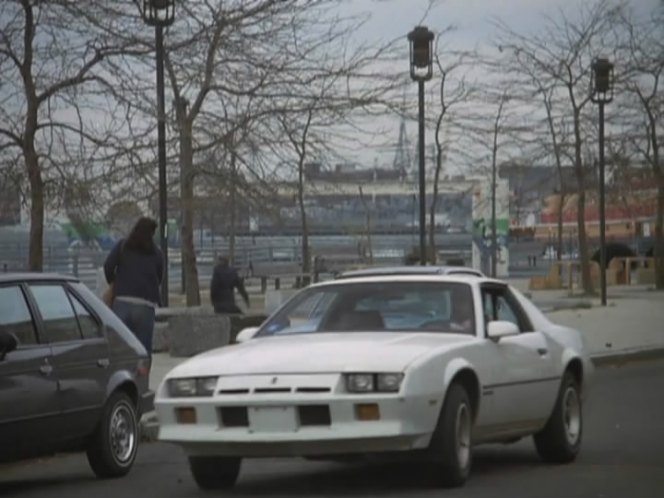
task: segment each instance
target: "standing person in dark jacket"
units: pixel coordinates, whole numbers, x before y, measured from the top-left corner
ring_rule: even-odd
[[[154,219],[143,217],[138,220],[127,238],[119,241],[110,252],[104,264],[104,271],[107,282],[113,285],[114,298],[112,308],[115,313],[139,339],[151,358],[156,306],[161,306],[160,289],[163,273],[163,255],[152,239],[158,226]]]
[[[249,298],[243,283],[236,269],[230,266],[228,258],[220,256],[217,264],[214,269],[210,287],[210,298],[216,313],[237,313],[241,315],[242,311],[235,302],[234,289],[236,288],[242,297],[247,307],[250,307]]]

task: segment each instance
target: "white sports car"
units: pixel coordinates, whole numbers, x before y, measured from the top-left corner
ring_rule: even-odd
[[[295,456],[322,458],[393,452],[426,459],[433,479],[446,486],[463,485],[470,473],[473,444],[508,442],[533,434],[537,450],[545,461],[570,462],[579,453],[582,435],[582,396],[592,369],[580,332],[553,324],[520,292],[503,282],[476,276],[419,275],[350,277],[314,285],[297,293],[258,328],[246,329],[238,335],[238,344],[203,353],[180,364],[167,375],[157,392],[156,407],[160,424],[159,439],[181,445],[187,452],[193,477],[202,489],[232,487],[238,478],[242,457]]]

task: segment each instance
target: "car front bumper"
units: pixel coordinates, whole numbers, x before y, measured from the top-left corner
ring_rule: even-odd
[[[169,398],[160,396],[155,403],[159,422],[159,440],[180,444],[189,454],[204,455],[223,455],[247,457],[278,456],[306,456],[367,453],[421,449],[427,447],[438,417],[442,396],[390,394],[347,394],[332,389],[329,393],[293,393],[218,395],[206,398]],[[227,426],[225,415],[227,408],[239,409],[244,415],[241,426]],[[177,413],[183,409],[190,415],[195,412],[195,419],[184,422]],[[311,407],[315,407],[316,413],[326,414],[313,420],[305,414]],[[370,419],[361,418],[362,407],[372,406]]]

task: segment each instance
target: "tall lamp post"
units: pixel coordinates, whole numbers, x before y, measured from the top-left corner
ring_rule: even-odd
[[[175,9],[174,4],[175,0],[143,0],[142,15],[144,22],[148,25],[155,27],[156,52],[156,73],[158,108],[158,162],[159,184],[159,228],[160,246],[164,257],[163,274],[161,289],[161,296],[162,306],[167,307],[169,299],[167,217],[167,198],[166,159],[164,93],[164,59],[163,28],[172,24],[174,20]]]
[[[418,147],[419,169],[419,225],[420,247],[420,262],[423,266],[427,264],[425,214],[426,207],[425,196],[425,130],[424,107],[424,82],[432,78],[432,44],[434,37],[434,33],[424,26],[416,26],[407,36],[410,43],[410,74],[412,79],[418,82],[418,93],[419,113],[418,122],[419,126]]]
[[[605,228],[605,170],[604,147],[604,105],[611,102],[613,98],[613,72],[614,66],[608,59],[602,58],[594,59],[592,66],[591,83],[591,100],[599,105],[599,214],[600,236],[600,274],[601,300],[602,306],[606,306],[607,302],[606,275],[606,251]]]

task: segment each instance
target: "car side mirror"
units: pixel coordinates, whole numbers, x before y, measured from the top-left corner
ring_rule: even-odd
[[[520,331],[517,325],[511,322],[507,321],[492,321],[488,323],[487,332],[489,338],[496,341],[500,341],[500,338],[518,335]]]
[[[236,337],[235,341],[238,343],[246,342],[252,339],[258,331],[260,327],[248,327],[240,331]]]
[[[16,349],[18,345],[18,340],[14,334],[6,331],[0,331],[0,361],[5,359],[6,354]]]

